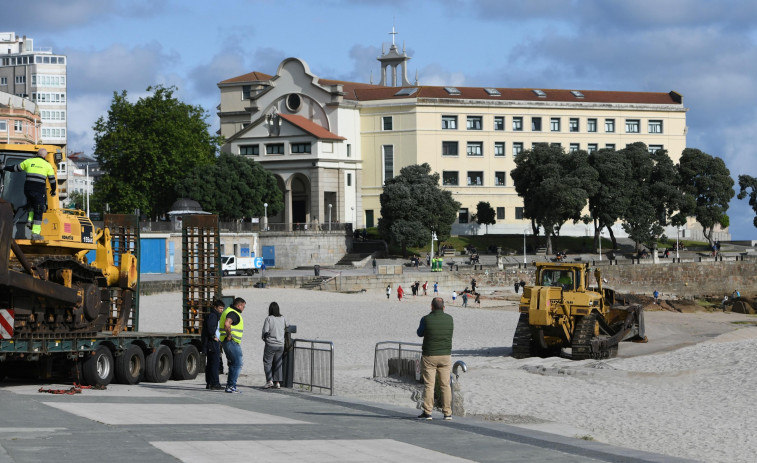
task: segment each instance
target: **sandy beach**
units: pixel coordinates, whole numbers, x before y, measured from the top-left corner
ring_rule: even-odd
[[[481,308],[462,308],[460,297],[453,306],[445,288],[439,288],[455,321],[453,360],[463,360],[469,369],[458,378],[466,415],[631,448],[711,462],[752,462],[757,451],[757,438],[752,437],[757,424],[753,411],[757,396],[757,326],[737,322],[757,322],[757,317],[730,313],[682,313],[663,311],[646,312],[648,344],[622,343],[618,358],[600,361],[593,360],[577,361],[554,357],[517,360],[509,356],[518,313],[514,302],[482,298]],[[264,385],[260,332],[270,302],[277,301],[288,322],[299,327],[295,338],[331,341],[335,347],[335,395],[416,408],[420,385],[408,381],[372,378],[375,343],[383,341],[421,342],[415,333],[420,318],[429,311],[431,297],[411,296],[399,303],[394,292],[389,300],[381,291],[347,294],[293,289],[236,289],[232,294],[247,299],[245,336],[243,342],[244,364],[239,384],[252,387]],[[167,293],[140,297],[140,329],[144,331],[180,331],[181,298],[181,293]]]

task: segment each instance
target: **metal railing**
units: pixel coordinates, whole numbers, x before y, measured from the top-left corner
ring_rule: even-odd
[[[419,381],[420,379],[420,374],[422,351],[422,343],[411,343],[396,341],[383,341],[377,343],[375,347],[373,377],[383,377],[394,376],[407,377]]]
[[[333,234],[344,235],[353,231],[352,224],[348,223],[340,223],[324,224],[316,222],[308,223],[268,223],[267,226],[261,223],[243,222],[219,222],[219,229],[224,232],[245,233],[243,232],[272,233],[281,232],[304,234],[308,235],[319,234]],[[181,222],[161,221],[140,221],[140,230],[144,232],[181,232]]]
[[[334,342],[326,341],[299,339],[293,339],[294,346],[293,385],[297,385],[312,392],[315,387],[321,390],[328,390],[331,396],[334,392]]]

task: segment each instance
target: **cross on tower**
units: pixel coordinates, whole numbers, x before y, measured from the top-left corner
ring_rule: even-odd
[[[395,36],[398,34],[395,30],[394,24],[391,32],[387,34],[392,35],[392,44],[395,45]]]

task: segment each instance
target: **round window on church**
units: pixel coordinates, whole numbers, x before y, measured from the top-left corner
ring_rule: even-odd
[[[300,108],[302,104],[302,98],[297,94],[289,94],[286,99],[286,105],[288,109],[292,112],[297,112]]]

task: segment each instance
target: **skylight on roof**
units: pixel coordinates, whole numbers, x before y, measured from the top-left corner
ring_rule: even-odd
[[[537,89],[533,89],[532,91],[538,96],[541,98],[545,98],[547,96],[545,92],[541,90]]]
[[[408,96],[412,95],[418,91],[418,87],[409,87],[407,88],[403,88],[397,92],[396,91],[395,96]]]
[[[584,97],[583,93],[579,91],[574,90],[570,92],[572,93],[574,97],[579,98],[584,98]]]
[[[461,95],[461,94],[460,90],[454,87],[444,87],[445,91],[446,91],[451,95]]]
[[[501,96],[501,94],[498,89],[492,88],[485,88],[485,90],[489,95],[494,96]]]

